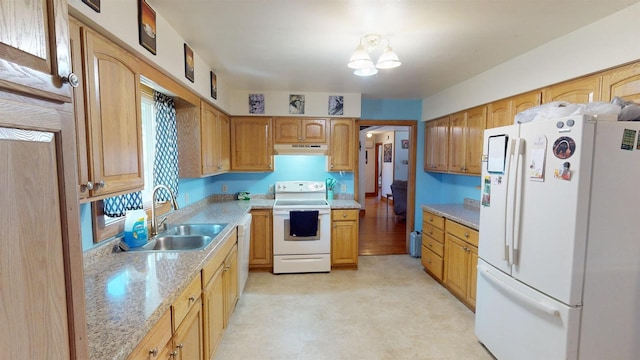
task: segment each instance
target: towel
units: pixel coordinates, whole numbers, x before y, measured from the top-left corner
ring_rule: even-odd
[[[290,219],[290,236],[301,237],[316,236],[318,229],[318,223],[319,211],[289,211]]]

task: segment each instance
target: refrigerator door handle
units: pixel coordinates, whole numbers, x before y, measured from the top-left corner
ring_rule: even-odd
[[[511,254],[510,258],[513,265],[518,265],[519,259],[519,238],[521,218],[521,210],[523,173],[522,168],[524,161],[523,156],[524,158],[525,139],[521,138],[516,139],[515,152],[516,163],[515,168],[515,189],[514,193],[515,201],[514,205],[513,228],[513,232],[511,246]]]
[[[514,153],[514,148],[513,137],[508,139],[507,149],[505,169],[508,171],[505,174],[505,180],[507,189],[507,193],[505,197],[504,208],[507,209],[508,207],[510,196],[509,187],[510,189],[511,165]],[[505,210],[504,216],[504,220],[503,224],[504,228],[504,248],[503,259],[508,263],[506,264],[511,265],[509,261],[510,248],[509,225],[511,224],[509,212]]]
[[[493,275],[491,273],[489,269],[482,265],[478,265],[477,267],[481,275],[504,291],[523,302],[530,306],[543,312],[551,316],[556,316],[560,317],[560,311],[553,307],[549,305],[536,300],[531,298],[524,294],[516,290]]]
[[[518,138],[513,138],[509,140],[508,152],[509,150],[509,164],[507,176],[507,188],[505,220],[505,253],[504,260],[506,260],[509,265],[513,265],[513,260],[514,229],[516,220],[515,215],[515,207],[518,188],[518,183],[517,185],[519,162],[520,158],[519,154],[521,147],[522,139]]]

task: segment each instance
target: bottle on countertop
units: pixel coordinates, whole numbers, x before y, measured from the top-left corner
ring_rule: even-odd
[[[131,248],[139,247],[145,245],[148,239],[147,215],[144,210],[133,210],[126,213],[124,232],[124,242]]]

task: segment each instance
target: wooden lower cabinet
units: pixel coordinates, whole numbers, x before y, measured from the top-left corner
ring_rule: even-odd
[[[252,219],[251,229],[249,270],[272,271],[273,267],[272,229],[273,223],[272,210],[268,209],[257,209],[251,211]]]
[[[444,260],[444,284],[449,290],[471,308],[475,309],[476,288],[478,251],[477,247],[478,233],[477,231],[449,220],[446,220],[446,226]]]
[[[128,358],[129,360],[169,359],[173,350],[172,339],[171,316],[171,311],[167,310],[161,318],[140,343]]]
[[[221,264],[203,291],[204,329],[205,345],[204,349],[205,359],[213,359],[217,347],[222,337],[225,324],[225,295],[223,289],[223,282],[222,275],[224,271],[224,264]]]
[[[226,329],[230,317],[234,309],[238,299],[238,272],[237,249],[237,245],[235,245],[229,253],[225,260],[222,277],[223,281],[224,305],[225,312],[224,321],[224,326]]]
[[[444,246],[444,229],[445,219],[441,216],[423,209],[422,238],[422,253],[421,262],[426,271],[439,282],[443,282]]]
[[[190,360],[203,359],[203,343],[204,339],[203,332],[203,315],[201,298],[198,297],[178,328],[176,330],[173,337],[173,341],[174,349],[173,353],[176,360]]]
[[[358,263],[358,249],[359,209],[349,209],[347,210],[332,210],[331,252],[331,264],[332,268],[346,268],[357,269]]]

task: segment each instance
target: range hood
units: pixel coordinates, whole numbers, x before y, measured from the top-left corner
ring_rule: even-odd
[[[326,155],[328,152],[328,144],[274,144],[274,153],[277,155]]]

